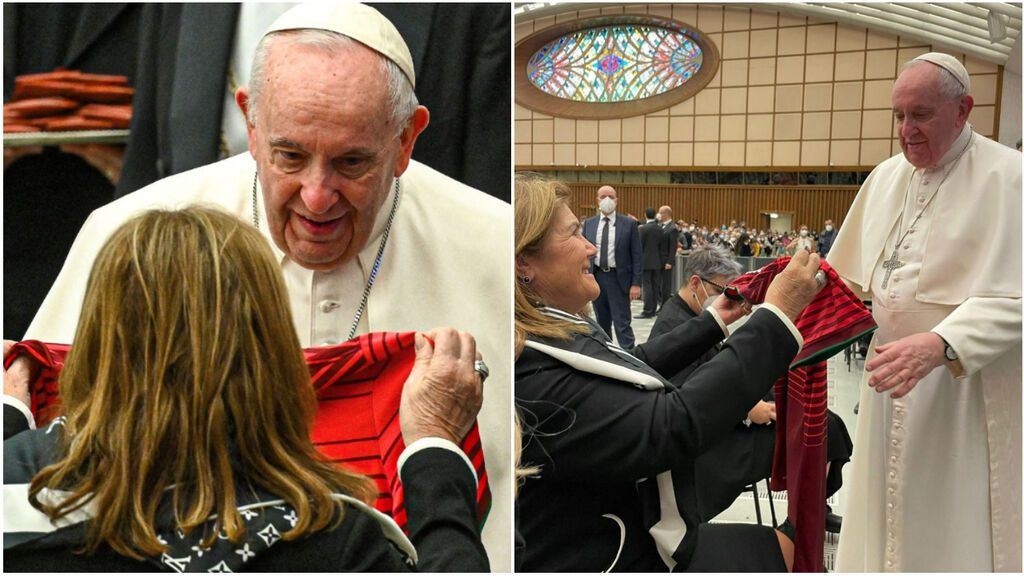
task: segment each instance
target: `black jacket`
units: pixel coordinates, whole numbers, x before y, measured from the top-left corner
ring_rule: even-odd
[[[650,221],[639,227],[639,231],[642,250],[643,264],[643,270],[659,270],[663,269],[666,238],[660,225],[654,221]]]
[[[519,494],[519,523],[526,542],[521,565],[523,571],[666,571],[648,528],[659,520],[656,477],[667,472],[686,531],[672,554],[678,568],[685,568],[694,550],[698,512],[693,488],[693,460],[731,428],[787,368],[799,348],[784,323],[770,311],[760,310],[724,344],[716,358],[699,369],[682,389],[666,381],[660,374],[674,374],[694,361],[722,338],[722,330],[708,313],[636,348],[633,360],[609,346],[602,330],[567,341],[537,341],[542,345],[603,362],[606,372],[625,369],[637,377],[629,380],[591,373],[529,346],[520,355],[515,368],[517,406],[524,418],[523,465],[540,467],[540,476],[526,481]],[[658,380],[664,389],[639,389],[637,382]]]
[[[345,517],[339,526],[288,543],[279,538],[294,519],[294,510],[275,497],[250,486],[238,491],[247,527],[245,541],[237,544],[218,539],[210,550],[198,550],[201,529],[185,535],[174,529],[173,521],[156,530],[171,548],[168,553],[141,562],[126,558],[105,547],[92,556],[73,553],[83,544],[85,521],[47,532],[32,531],[39,526],[28,522],[34,511],[27,499],[5,503],[4,568],[10,572],[26,572],[200,570],[211,568],[268,572],[314,571],[319,572],[351,571],[368,572],[428,571],[485,572],[490,568],[481,542],[475,502],[476,486],[471,471],[459,455],[441,448],[428,448],[412,454],[401,469],[407,507],[409,538],[420,556],[414,567],[393,536],[385,537],[389,529],[397,531],[397,525],[382,519],[380,513],[348,500],[345,505]],[[54,461],[61,424],[57,422],[45,428],[17,434],[4,442],[4,476],[5,494],[18,493],[17,485],[26,486],[40,469]],[[8,417],[14,415],[5,406],[5,437]]]

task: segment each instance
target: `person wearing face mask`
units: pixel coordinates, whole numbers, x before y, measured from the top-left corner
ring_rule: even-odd
[[[679,233],[678,238],[678,242],[681,248],[681,254],[685,255],[689,253],[693,246],[694,239],[689,224],[683,220],[679,220],[677,223]]]
[[[594,278],[601,287],[600,295],[594,300],[593,305],[598,324],[610,335],[614,326],[618,345],[629,351],[636,343],[631,324],[630,300],[637,300],[641,297],[642,274],[644,268],[638,222],[627,216],[617,213],[617,194],[614,188],[606,185],[599,188],[597,196],[599,215],[585,220],[583,226],[583,235],[599,249],[592,261]]]
[[[835,239],[836,233],[832,219],[826,219],[824,227],[819,237],[819,253],[823,259],[827,258],[829,252]]]
[[[798,250],[805,250],[812,253],[817,251],[814,239],[810,236],[809,231],[806,225],[801,225],[798,236],[789,243],[786,248],[787,253],[791,255],[795,254]]]

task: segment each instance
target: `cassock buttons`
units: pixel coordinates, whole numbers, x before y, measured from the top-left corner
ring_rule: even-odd
[[[340,307],[340,303],[336,301],[328,300],[324,300],[319,303],[319,307],[320,311],[324,313],[328,313]]]

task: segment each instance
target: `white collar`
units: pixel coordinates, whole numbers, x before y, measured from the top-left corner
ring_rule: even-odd
[[[939,171],[945,169],[947,165],[954,161],[964,151],[973,132],[973,129],[969,122],[965,122],[965,124],[957,138],[952,142],[948,150],[936,165],[923,171],[930,172]]]

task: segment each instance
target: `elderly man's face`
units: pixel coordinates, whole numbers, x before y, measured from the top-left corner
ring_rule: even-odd
[[[922,64],[905,70],[895,82],[892,97],[893,112],[896,119],[900,145],[908,162],[919,168],[928,168],[936,165],[943,157],[961,131],[973,105],[973,99],[969,96],[951,100],[940,94],[938,80],[940,70],[937,66]]]
[[[316,270],[331,270],[356,256],[368,241],[376,217],[393,181],[406,170],[415,140],[428,121],[426,109],[421,107],[402,131],[392,123],[387,102],[387,83],[377,53],[359,44],[331,53],[321,48],[291,43],[284,39],[276,39],[267,58],[263,91],[256,109],[256,124],[248,126],[250,151],[257,162],[270,233],[278,247],[301,266]],[[240,90],[239,103],[245,111],[247,95]]]

